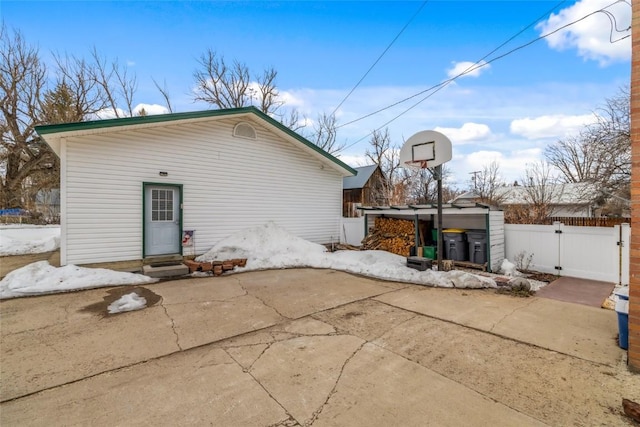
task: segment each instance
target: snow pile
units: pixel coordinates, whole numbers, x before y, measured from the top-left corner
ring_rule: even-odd
[[[461,271],[439,272],[431,270],[419,271],[406,266],[406,258],[384,251],[346,251],[328,252],[324,246],[307,241],[296,236],[279,227],[273,221],[264,225],[247,229],[223,239],[206,253],[196,258],[197,261],[217,261],[238,258],[247,258],[246,267],[236,267],[235,272],[280,268],[301,268],[306,267],[332,269],[348,272],[385,280],[422,284],[432,286],[454,288],[493,288],[498,287],[493,279]]]
[[[496,282],[490,278],[462,271],[439,272],[431,270],[419,271],[406,266],[406,258],[384,251],[346,251],[328,252],[324,246],[303,240],[271,222],[262,226],[246,229],[219,242],[211,250],[197,258],[197,261],[208,261],[247,258],[246,268],[235,267],[235,271],[245,271],[286,268],[314,268],[333,269],[385,280],[451,288],[497,288]],[[41,260],[9,273],[0,283],[0,299],[31,295],[46,294],[101,287],[154,283],[157,279],[138,274],[80,267],[73,265],[56,268]],[[113,310],[125,311],[138,309],[147,305],[143,298],[129,294],[114,303]]]
[[[53,251],[58,249],[60,244],[60,226],[17,225],[4,225],[0,227],[0,256],[7,256],[31,254],[41,253]]]
[[[509,277],[515,277],[522,276],[522,275],[516,268],[515,264],[511,263],[508,259],[505,258],[502,263],[500,269],[500,273],[505,275]]]
[[[134,292],[123,295],[123,296],[109,305],[108,308],[108,313],[112,314],[130,311],[139,310],[146,307],[146,299]]]
[[[98,268],[87,268],[70,265],[57,268],[52,266],[46,261],[40,261],[10,272],[0,282],[0,299],[31,295],[55,293],[76,290],[110,286],[123,285],[155,283],[157,279],[134,273],[120,272]]]
[[[275,268],[310,267],[317,267],[316,262],[326,256],[327,249],[323,246],[297,237],[278,226],[273,222],[269,222],[265,225],[246,229],[219,242],[207,252],[195,259],[199,261],[217,261],[241,258],[246,258],[252,265],[251,270]]]

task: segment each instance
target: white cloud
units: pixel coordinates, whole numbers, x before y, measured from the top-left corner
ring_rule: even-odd
[[[301,93],[297,93],[297,91],[280,91],[279,93],[280,101],[284,102],[287,107],[300,108],[304,108],[306,104],[305,101],[309,98],[307,94]]]
[[[140,111],[144,109],[147,115],[168,114],[169,112],[168,108],[162,105],[156,104],[150,104],[140,103],[134,107],[134,114],[139,115]]]
[[[127,66],[131,67],[136,65],[135,61],[129,60],[127,60],[126,63]]]
[[[557,14],[552,14],[547,21],[541,23],[536,26],[541,35],[547,34],[557,29],[580,19],[602,8],[603,12],[598,12],[547,37],[546,41],[551,48],[561,51],[567,49],[576,48],[580,56],[588,60],[598,61],[601,66],[605,66],[613,62],[629,61],[631,57],[631,37],[623,38],[630,35],[631,17],[631,5],[625,2],[614,3],[610,0],[582,0],[567,8],[562,10]]]
[[[487,71],[491,66],[484,61],[477,62],[479,63],[465,61],[460,62],[453,62],[453,66],[447,70],[447,76],[450,78],[454,78],[458,76],[463,77],[478,77],[481,72]]]
[[[336,157],[340,160],[351,167],[355,167],[366,166],[374,163],[364,155],[353,155],[341,154]]]
[[[468,154],[456,154],[454,150],[454,157],[452,161],[447,163],[447,167],[455,173],[451,180],[451,184],[461,189],[470,189],[472,172],[481,171],[495,160],[499,166],[499,174],[502,181],[508,184],[521,180],[525,170],[530,165],[543,159],[543,149],[534,147],[510,151],[479,150]],[[518,146],[517,142],[509,145],[513,145]]]
[[[129,117],[128,113],[124,110],[120,108],[115,109],[108,108],[96,112],[93,116],[88,119],[93,120],[101,120],[119,118]],[[148,115],[166,114],[170,112],[166,107],[158,104],[149,104],[141,103],[136,105],[133,109],[134,115],[139,115],[141,109],[145,108],[144,109]]]
[[[561,115],[549,115],[532,118],[517,119],[512,121],[510,127],[511,134],[519,135],[529,139],[552,138],[563,138],[572,134],[576,134],[587,125],[594,123],[598,118],[593,114],[588,114],[584,115],[569,116]]]
[[[452,128],[436,127],[434,130],[443,134],[449,138],[454,145],[464,144],[489,138],[491,135],[491,131],[488,125],[474,123],[468,122],[470,123],[465,123],[459,128]]]
[[[100,119],[98,120],[112,119],[120,117],[126,117],[125,111],[119,108],[115,109],[108,108],[98,111],[93,115],[96,116],[89,119],[93,120]]]

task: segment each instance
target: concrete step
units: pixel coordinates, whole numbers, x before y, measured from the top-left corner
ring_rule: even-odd
[[[169,278],[183,276],[189,274],[189,269],[185,264],[179,263],[180,264],[162,265],[143,265],[143,274],[155,278]]]

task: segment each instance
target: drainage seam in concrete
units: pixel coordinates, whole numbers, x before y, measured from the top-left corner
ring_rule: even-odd
[[[415,360],[410,359],[404,355],[397,352],[389,348],[380,345],[374,342],[370,342],[370,344],[375,346],[382,350],[393,354],[405,360],[410,363],[417,365],[421,368],[428,370],[439,376],[440,376],[467,389],[471,390],[481,396],[493,402],[501,405],[535,420],[540,422],[545,425],[549,426],[550,425],[533,416],[496,399],[474,388],[455,379],[449,377],[422,364]],[[395,326],[390,329],[395,329]]]
[[[582,357],[552,349],[521,340],[494,332],[487,331],[476,327],[455,322],[451,320],[430,315],[425,314],[417,311],[399,307],[383,301],[376,300],[376,301],[394,308],[400,309],[422,316],[459,326],[483,333],[488,334],[514,342],[535,348],[536,348],[584,361],[595,365],[608,367],[610,368],[614,366],[601,362],[588,359]]]

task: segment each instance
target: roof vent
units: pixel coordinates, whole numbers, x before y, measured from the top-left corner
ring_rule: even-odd
[[[237,124],[234,128],[233,135],[237,137],[252,139],[257,139],[256,132],[253,126],[246,122],[242,122]]]

